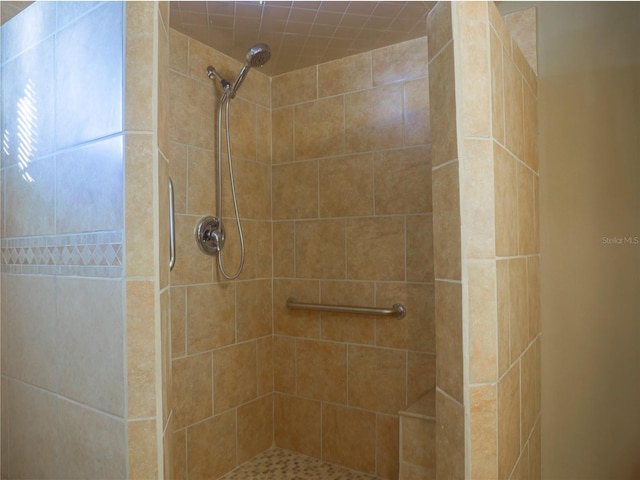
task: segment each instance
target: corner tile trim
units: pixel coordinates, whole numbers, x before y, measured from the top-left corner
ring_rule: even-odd
[[[121,277],[123,272],[124,256],[123,231],[108,231],[91,233],[9,238],[2,239],[0,249],[2,272],[17,274],[80,276],[103,277]]]

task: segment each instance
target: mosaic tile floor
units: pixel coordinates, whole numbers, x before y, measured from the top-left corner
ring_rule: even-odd
[[[278,448],[271,448],[222,477],[218,480],[376,480],[376,477],[348,469],[344,467],[326,463],[318,459],[290,451]]]

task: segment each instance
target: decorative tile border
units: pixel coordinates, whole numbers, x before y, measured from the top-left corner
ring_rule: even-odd
[[[113,231],[79,234],[57,235],[37,237],[23,237],[2,239],[0,253],[2,268],[1,272],[19,274],[63,275],[76,276],[115,277],[122,277],[123,270],[124,248],[122,240],[123,235],[122,231]]]

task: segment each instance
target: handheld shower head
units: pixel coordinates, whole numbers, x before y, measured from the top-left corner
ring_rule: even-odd
[[[259,43],[251,47],[247,53],[246,58],[246,62],[252,67],[261,67],[268,62],[271,56],[271,51],[268,45],[263,43]]]
[[[262,43],[258,43],[250,48],[246,55],[246,60],[238,76],[233,84],[231,91],[231,98],[235,97],[237,91],[244,80],[245,77],[251,67],[262,67],[271,58],[271,51],[269,45]]]

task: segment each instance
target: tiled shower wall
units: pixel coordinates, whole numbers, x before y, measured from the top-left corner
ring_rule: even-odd
[[[435,386],[435,357],[432,247],[431,242],[431,169],[429,146],[427,39],[423,38],[286,74],[273,78],[273,193],[275,444],[385,478],[398,478],[398,411],[415,401],[421,394]],[[404,319],[287,311],[285,301],[291,296],[302,302],[389,307],[395,303],[405,303],[408,313]]]
[[[123,4],[65,3],[37,2],[2,27],[2,137],[2,205],[2,476],[8,478],[45,477],[126,477],[127,471],[124,344],[123,253]],[[106,453],[95,457],[96,450]]]
[[[252,70],[231,105],[231,140],[240,214],[243,220],[247,256],[243,272],[237,280],[227,282],[219,273],[215,259],[200,252],[194,240],[194,227],[202,216],[216,214],[216,178],[214,156],[214,130],[220,87],[206,76],[206,67],[211,64],[226,78],[233,80],[242,66],[240,62],[228,58],[203,44],[170,30],[170,70],[169,167],[176,193],[177,263],[171,275],[172,339],[175,445],[174,456],[175,478],[216,478],[271,446],[273,442],[273,414],[271,211],[271,178],[270,79],[257,70]],[[227,239],[223,254],[226,271],[234,273],[239,260],[237,235],[228,183],[224,185],[224,211]]]
[[[398,411],[435,384],[428,101],[426,38],[296,72],[272,80],[253,69],[232,104],[232,146],[240,207],[247,239],[247,264],[239,280],[228,282],[220,278],[215,260],[200,253],[193,240],[193,228],[201,216],[215,213],[214,119],[220,87],[205,76],[210,63],[226,78],[234,78],[242,64],[172,30],[171,35],[171,67],[170,171],[175,183],[179,261],[171,277],[174,406],[176,434],[175,478],[217,477],[274,443],[279,445],[388,478],[398,477]],[[399,302],[406,304],[409,314],[404,320],[287,312],[284,306],[287,296],[297,296],[299,300],[386,306]],[[236,225],[228,218],[225,264],[232,271],[238,262]],[[225,186],[225,218],[231,213],[230,196]]]
[[[436,284],[436,340],[438,355],[437,384],[437,475],[444,478],[540,478],[540,363],[537,115],[536,108],[537,78],[492,2],[447,3],[441,1],[430,14],[428,24],[430,39],[431,94],[434,99],[433,124],[434,233]]]

